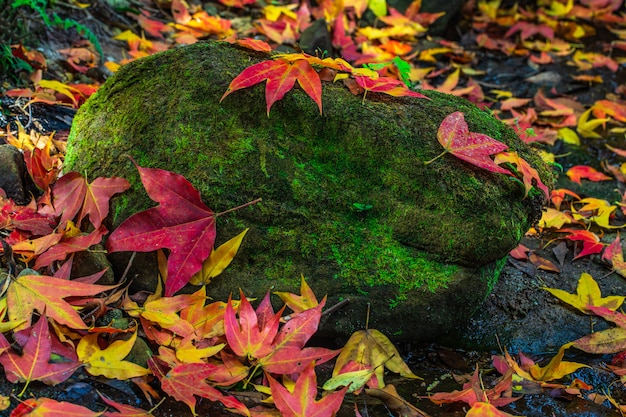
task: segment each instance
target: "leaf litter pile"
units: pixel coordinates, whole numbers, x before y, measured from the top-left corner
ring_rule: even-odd
[[[460,111],[447,115],[437,132],[442,154],[424,164],[440,164],[445,154],[518,182],[525,194],[543,193],[551,204],[523,242],[539,242],[540,251],[521,244],[511,254],[511,263],[522,270],[560,274],[566,255],[575,263],[592,258],[626,280],[626,268],[618,230],[626,224],[626,84],[618,83],[626,51],[626,19],[622,0],[539,1],[510,4],[497,0],[467,1],[463,9],[463,36],[454,40],[429,36],[428,30],[443,14],[424,12],[418,0],[401,12],[382,1],[332,1],[268,4],[255,0],[223,0],[205,3],[143,0],[109,12],[119,20],[108,29],[109,39],[96,36],[83,22],[100,16],[102,4],[75,3],[47,8],[45,2],[13,2],[11,10],[22,18],[39,19],[52,36],[67,37],[70,28],[78,29],[68,47],[54,51],[65,58],[62,67],[28,44],[5,44],[2,64],[11,69],[3,81],[3,141],[19,149],[39,194],[26,204],[20,205],[0,191],[0,236],[2,245],[0,363],[12,390],[0,393],[2,415],[19,416],[162,416],[162,400],[178,401],[187,414],[196,414],[201,404],[216,404],[214,410],[249,416],[311,416],[370,415],[367,401],[382,401],[391,415],[426,416],[422,408],[460,416],[511,416],[519,399],[541,393],[600,407],[604,415],[626,413],[623,385],[626,380],[626,316],[621,310],[625,295],[603,295],[597,282],[603,278],[582,271],[575,293],[543,286],[565,308],[610,325],[565,344],[544,359],[503,350],[464,374],[455,373],[456,386],[447,390],[414,374],[388,337],[376,329],[359,330],[339,349],[311,346],[325,307],[303,277],[300,294],[276,292],[285,305],[275,312],[267,294],[254,308],[244,289],[227,300],[209,301],[211,279],[219,275],[244,246],[247,229],[214,249],[217,222],[223,213],[214,213],[187,180],[176,173],[137,166],[145,189],[158,206],[132,216],[113,232],[104,227],[110,199],[130,186],[124,178],[85,178],[78,172],[62,172],[66,131],[53,132],[35,114],[78,108],[99,87],[106,75],[131,60],[210,37],[269,54],[267,59],[236,75],[223,97],[265,81],[268,118],[273,104],[294,88],[302,88],[323,112],[322,82],[340,82],[365,101],[369,92],[428,99],[414,89],[433,89],[467,98],[507,123],[549,163],[564,171],[557,189],[549,191],[531,166],[505,145],[483,134],[470,131]],[[105,241],[108,253],[158,251],[160,285],[149,297],[129,293],[125,282],[107,286],[96,283],[106,271],[69,281],[75,256]],[[516,74],[488,71],[483,55],[533,69],[512,91],[505,80]],[[299,42],[323,18],[332,51],[299,51]],[[89,388],[86,380],[129,393],[121,403]],[[609,181],[613,189],[610,200],[587,192],[583,185]],[[591,367],[612,377],[610,384],[597,386],[580,371]],[[606,359],[602,365],[564,360],[573,351]],[[568,163],[567,155],[582,150],[599,163]],[[65,398],[38,395],[44,386],[65,386]],[[413,393],[400,395],[390,379],[413,381]],[[103,46],[117,49],[118,60],[103,60]],[[188,282],[199,287],[193,294],[176,294]],[[76,393],[86,388],[91,395],[89,402]]]

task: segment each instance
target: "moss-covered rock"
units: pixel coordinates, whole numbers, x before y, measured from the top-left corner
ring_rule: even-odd
[[[126,155],[131,155],[141,166],[162,168],[184,175],[199,189],[208,206],[218,213],[260,197],[263,202],[217,219],[218,244],[247,227],[251,228],[234,263],[208,287],[211,296],[222,299],[241,286],[249,296],[260,296],[267,290],[296,291],[303,273],[318,294],[329,294],[329,304],[350,297],[348,306],[327,317],[326,330],[344,335],[365,324],[367,303],[372,305],[371,327],[383,328],[401,338],[431,339],[475,310],[494,285],[503,259],[539,215],[543,198],[537,193],[525,199],[522,185],[502,175],[480,170],[448,154],[429,165],[422,164],[442,152],[435,133],[446,115],[462,110],[471,131],[484,133],[507,144],[538,169],[546,183],[552,176],[538,157],[507,127],[466,100],[434,92],[425,92],[432,100],[368,94],[365,100],[352,94],[340,84],[324,83],[323,114],[304,92],[296,88],[273,106],[269,118],[266,114],[263,85],[235,92],[219,102],[230,81],[244,68],[267,57],[221,43],[201,43],[148,57],[124,66],[77,112],[70,136],[65,168],[87,173],[88,177],[120,175],[130,180],[134,190],[114,201],[114,226],[133,213],[154,205],[143,191],[136,170]]]

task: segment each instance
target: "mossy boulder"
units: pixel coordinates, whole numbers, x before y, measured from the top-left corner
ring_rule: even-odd
[[[297,87],[274,105],[267,117],[263,84],[233,93],[219,103],[231,80],[249,65],[269,57],[228,45],[209,41],[147,57],[122,67],[77,113],[71,130],[65,168],[85,173],[89,177],[122,175],[134,184],[131,191],[113,201],[113,228],[133,213],[154,205],[144,192],[129,155],[142,166],[162,168],[184,175],[201,193],[207,205],[218,212],[261,198],[263,202],[217,218],[218,244],[249,227],[241,249],[232,265],[207,288],[213,298],[224,299],[241,287],[248,296],[261,297],[267,290],[298,291],[301,273],[320,297],[329,294],[328,306],[349,297],[349,304],[326,317],[323,332],[344,335],[364,326],[371,303],[370,325],[400,339],[431,340],[475,311],[495,284],[504,258],[540,214],[543,198],[538,192],[524,198],[523,186],[504,175],[486,172],[448,154],[429,165],[422,164],[443,151],[435,136],[444,117],[455,111],[463,112],[471,131],[480,132],[509,145],[538,170],[548,184],[552,175],[542,161],[506,126],[464,99],[433,92],[424,92],[432,100],[394,97],[370,93],[365,98],[353,95],[340,83],[324,83],[322,116],[310,97]],[[154,279],[155,270],[143,270],[137,275]]]

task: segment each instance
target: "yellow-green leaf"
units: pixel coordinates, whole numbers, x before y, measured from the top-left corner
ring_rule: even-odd
[[[123,380],[149,374],[150,370],[128,361],[123,360],[130,352],[137,338],[136,332],[127,340],[119,340],[112,342],[109,346],[104,349],[100,349],[98,342],[98,334],[89,334],[83,337],[79,342],[76,351],[80,361],[84,363],[86,369],[91,375],[98,376],[103,376],[110,379],[118,379]]]
[[[559,289],[544,287],[544,289],[548,291],[561,300],[576,308],[586,314],[594,314],[586,307],[589,306],[605,307],[613,311],[617,310],[623,303],[626,297],[622,296],[614,296],[602,297],[600,289],[597,283],[589,273],[582,273],[578,282],[576,295]]]
[[[221,274],[226,267],[231,263],[239,248],[245,235],[250,228],[246,228],[243,232],[232,238],[212,251],[211,252],[209,257],[203,264],[202,269],[195,274],[190,280],[189,282],[194,285],[205,285],[209,283],[211,279]]]

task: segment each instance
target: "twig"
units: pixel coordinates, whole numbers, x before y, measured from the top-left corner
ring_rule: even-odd
[[[322,316],[328,315],[341,308],[350,302],[350,299],[347,298],[339,302],[322,312]]]

